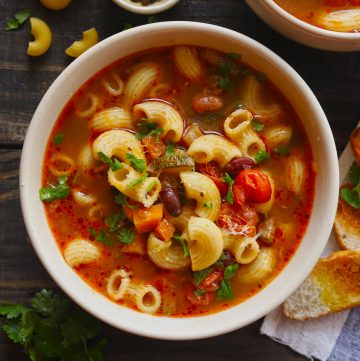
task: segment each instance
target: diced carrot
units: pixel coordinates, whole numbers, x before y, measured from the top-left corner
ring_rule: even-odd
[[[161,139],[156,140],[156,135],[154,135],[150,137],[147,136],[142,139],[142,142],[148,155],[151,161],[162,156],[165,154],[166,145],[165,144]]]
[[[136,237],[134,241],[132,243],[126,244],[121,248],[121,251],[125,253],[133,253],[137,254],[144,255],[147,253],[147,241],[145,237],[143,235],[136,233]]]
[[[173,235],[175,231],[175,227],[166,219],[164,218],[156,228],[155,231],[156,236],[162,240],[165,241],[169,241]]]
[[[148,208],[140,208],[133,211],[133,218],[134,224],[136,228],[139,233],[143,233],[151,231],[158,226],[161,221],[163,217],[163,204],[158,204]]]

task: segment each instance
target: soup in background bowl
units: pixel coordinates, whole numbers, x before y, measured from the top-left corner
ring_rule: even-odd
[[[174,339],[191,339],[219,334],[242,326],[262,316],[283,301],[307,275],[319,256],[330,232],[337,201],[337,159],[333,140],[323,112],[309,88],[290,67],[270,51],[244,36],[222,28],[203,24],[174,22],[144,26],[106,39],[68,67],[47,92],[35,114],[26,137],[21,164],[21,199],[26,225],[34,247],[49,273],[72,298],[92,314],[117,327],[146,336]]]

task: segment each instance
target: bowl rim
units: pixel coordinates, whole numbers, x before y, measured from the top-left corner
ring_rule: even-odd
[[[338,32],[326,29],[321,28],[306,22],[300,19],[288,12],[284,9],[278,4],[277,4],[275,0],[259,0],[289,22],[306,31],[322,37],[330,38],[334,40],[356,40],[356,39],[360,40],[360,32],[357,33],[353,32]]]
[[[155,3],[150,5],[143,6],[135,3],[132,4],[130,1],[126,0],[112,0],[115,4],[123,8],[128,11],[140,14],[153,14],[162,12],[172,7],[177,4],[180,0],[163,0],[159,3]]]
[[[309,87],[293,68],[272,51],[256,41],[240,33],[218,26],[194,22],[175,21],[150,24],[145,25],[116,34],[102,41],[76,59],[61,73],[49,88],[43,97],[36,110],[27,132],[21,157],[19,179],[21,208],[26,228],[35,251],[46,270],[63,291],[80,306],[94,316],[115,327],[138,335],[160,339],[173,340],[192,340],[220,335],[243,327],[259,319],[281,304],[286,297],[293,292],[311,271],[325,246],[332,227],[337,205],[339,183],[337,154],[331,130],[325,115],[319,103]],[[313,248],[312,252],[306,259],[303,270],[292,275],[293,282],[280,289],[276,296],[276,300],[270,300],[260,310],[256,308],[250,315],[242,315],[241,323],[234,317],[235,309],[248,301],[233,306],[223,311],[199,317],[176,318],[152,316],[133,311],[115,304],[99,293],[92,291],[95,295],[91,301],[81,297],[88,294],[84,292],[82,284],[87,285],[74,271],[69,269],[71,276],[67,283],[53,265],[50,258],[43,250],[40,236],[41,228],[32,218],[32,210],[31,196],[27,189],[27,182],[33,181],[28,173],[31,168],[32,147],[36,142],[37,130],[41,125],[42,119],[40,115],[47,102],[54,98],[58,88],[61,88],[74,71],[89,61],[93,54],[100,52],[108,46],[116,45],[126,38],[130,38],[142,31],[157,31],[168,34],[170,30],[175,31],[200,31],[212,34],[218,34],[239,43],[243,43],[265,56],[269,56],[279,69],[287,72],[289,77],[308,98],[312,110],[317,116],[319,126],[326,142],[327,150],[327,159],[330,165],[328,207],[319,227],[323,238],[319,238]],[[95,303],[109,306],[109,302],[119,307],[118,313],[135,321],[135,327],[132,322],[120,320],[102,308],[96,310]],[[263,292],[284,273],[288,264],[272,282],[259,293]],[[76,293],[73,283],[82,282]],[[290,263],[294,260],[300,245]],[[168,328],[163,330],[158,324]],[[60,250],[57,257],[62,256]],[[225,316],[227,323],[223,322]],[[138,326],[140,320],[142,327]],[[46,212],[42,206],[42,212]],[[90,73],[89,78],[94,75]]]

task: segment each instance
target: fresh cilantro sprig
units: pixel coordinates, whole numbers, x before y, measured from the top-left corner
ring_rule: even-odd
[[[236,263],[237,264],[229,265],[227,266],[224,271],[224,278],[221,282],[219,289],[217,291],[217,298],[220,299],[229,299],[233,298],[233,292],[231,284],[231,279],[235,274],[238,269],[238,264]]]
[[[155,130],[158,126],[158,124],[154,122],[148,122],[148,119],[144,118],[142,118],[142,122],[138,124],[138,129],[135,135],[138,140],[141,140],[148,135],[151,131]]]
[[[125,228],[121,228],[118,234],[118,237],[119,241],[125,244],[129,244],[135,241],[135,233],[133,229],[127,228],[123,227]]]
[[[150,137],[154,135],[156,136],[156,140],[155,143],[158,144],[160,139],[160,137],[164,130],[162,129],[164,128],[158,127],[154,129],[146,136],[149,137]]]
[[[195,285],[198,286],[210,273],[213,269],[213,267],[209,267],[207,268],[202,270],[196,271],[193,274],[193,280]]]
[[[225,199],[230,205],[232,205],[234,201],[234,196],[232,188],[233,187],[234,181],[228,173],[227,172],[223,178],[224,182],[228,183],[228,188]]]
[[[5,333],[13,342],[23,346],[26,354],[32,360],[91,361],[103,361],[102,350],[105,345],[105,339],[99,340],[97,337],[100,331],[100,323],[64,297],[47,290],[42,290],[35,295],[31,302],[31,307],[27,307],[19,304],[7,304],[0,306],[0,313],[5,319],[2,325],[2,329]]]
[[[124,221],[126,219],[125,215],[121,212],[122,213],[118,213],[110,215],[105,218],[105,223],[111,233],[116,231],[120,226],[120,222]]]
[[[251,121],[251,125],[255,131],[260,132],[262,132],[264,128],[264,124],[256,120],[252,119]]]
[[[147,172],[145,173],[144,173],[138,178],[131,182],[127,185],[127,188],[130,189],[137,185],[141,183],[147,178],[148,174]]]
[[[128,152],[126,156],[130,163],[135,170],[141,173],[143,173],[147,168],[146,161],[138,158],[133,154]]]
[[[266,161],[269,160],[269,154],[264,150],[260,150],[255,154],[254,159],[256,163],[261,163]]]
[[[351,206],[356,209],[360,209],[360,169],[359,164],[358,166],[356,162],[353,162],[352,166],[350,167],[349,174],[348,174],[350,182],[352,183],[353,187],[345,187],[340,189],[340,197]]]
[[[67,182],[68,177],[66,176],[59,176],[58,179],[58,183],[57,185],[53,185],[51,184],[44,187],[39,190],[39,196],[41,201],[47,202],[51,202],[58,199],[62,199],[66,197],[70,194],[70,188]]]
[[[120,162],[117,158],[110,158],[103,153],[104,152],[99,152],[98,155],[102,162],[109,165],[112,171],[114,171],[114,172],[123,168],[124,166],[124,164]]]
[[[112,246],[113,244],[113,242],[108,236],[105,232],[104,230],[99,230],[98,232],[94,229],[90,227],[89,229],[89,233],[95,238],[95,240],[103,244],[108,246]]]
[[[185,240],[185,239],[178,235],[174,235],[172,238],[180,243],[183,249],[183,253],[184,257],[188,257],[189,255],[189,251],[188,246]]]
[[[167,157],[175,154],[175,144],[170,141],[169,141],[166,146],[165,153],[165,157]]]
[[[221,76],[218,82],[218,86],[223,89],[225,90],[229,90],[230,86],[230,79],[229,77],[231,69],[231,63],[226,61],[219,63],[219,71]]]
[[[27,9],[23,10],[22,10],[16,13],[12,19],[10,19],[6,25],[5,29],[6,31],[15,30],[19,28],[30,16],[31,14],[31,10]]]
[[[116,196],[115,199],[115,203],[119,205],[128,207],[132,210],[139,208],[139,205],[132,205],[128,203],[127,198],[124,194],[119,192]]]
[[[54,137],[53,141],[53,145],[56,146],[60,145],[61,144],[62,144],[64,136],[62,133],[57,133]]]

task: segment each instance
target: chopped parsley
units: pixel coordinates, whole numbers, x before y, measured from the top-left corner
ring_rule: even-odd
[[[349,173],[348,175],[351,183],[352,183],[353,187],[345,187],[340,189],[340,197],[351,206],[356,209],[360,209],[360,168],[355,161],[350,168]]]
[[[238,263],[234,263],[236,264],[229,265],[225,268],[224,275],[224,279],[231,279],[234,275],[238,269]]]
[[[269,159],[269,155],[266,151],[262,150],[261,150],[256,153],[254,158],[256,163],[260,163],[268,160]]]
[[[213,268],[212,267],[208,267],[208,268],[198,271],[195,271],[193,274],[193,279],[196,286],[197,286],[209,275]]]
[[[223,178],[224,182],[228,183],[229,184],[225,199],[230,205],[232,205],[234,201],[234,197],[232,188],[234,183],[234,181],[228,173],[227,172]]]
[[[221,62],[219,65],[219,70],[221,77],[218,82],[218,86],[223,89],[225,90],[229,90],[230,86],[230,79],[229,79],[231,68],[231,63],[229,62]]]
[[[222,279],[220,287],[217,291],[217,298],[220,299],[229,299],[233,298],[233,291],[232,289],[230,280],[226,279]]]
[[[12,19],[10,19],[6,25],[5,30],[8,31],[17,29],[29,18],[31,14],[31,10],[27,9],[26,10],[22,10],[16,13]]]
[[[181,245],[183,249],[183,251],[184,257],[188,257],[189,255],[189,251],[188,246],[185,240],[185,239],[178,235],[174,235],[172,238],[179,242]]]
[[[107,236],[104,230],[100,230],[99,232],[96,232],[96,230],[90,227],[89,229],[89,233],[95,238],[95,240],[105,245],[111,246],[113,245],[113,241]]]
[[[131,210],[135,210],[135,209],[139,208],[139,205],[132,205],[128,203],[127,198],[123,193],[119,192],[116,196],[115,199],[115,203],[117,203],[119,205],[126,206],[130,208]]]
[[[163,128],[159,127],[156,128],[151,131],[150,132],[147,136],[148,137],[150,137],[154,135],[156,136],[156,140],[155,143],[158,144],[160,139],[160,137],[163,132]]]
[[[54,138],[53,143],[54,146],[58,146],[58,145],[62,144],[64,136],[64,135],[60,133],[57,133]]]
[[[141,183],[147,178],[148,174],[147,172],[143,174],[138,178],[131,182],[127,185],[127,188],[130,189],[137,185]]]
[[[165,153],[165,157],[167,157],[175,154],[175,144],[171,142],[168,142],[166,146]]]
[[[262,132],[264,128],[264,124],[260,122],[253,119],[251,120],[251,124],[254,130],[258,132]]]
[[[142,118],[142,123],[139,123],[138,126],[138,130],[135,135],[138,140],[141,140],[146,136],[152,131],[156,129],[158,126],[158,124],[154,122],[147,122],[149,121],[145,118]]]
[[[118,234],[118,237],[119,241],[125,244],[129,244],[135,241],[135,233],[132,229],[126,228],[121,228]]]
[[[70,194],[70,188],[68,184],[67,183],[67,176],[59,176],[58,179],[58,183],[57,185],[53,185],[51,184],[40,189],[39,192],[40,201],[51,202],[58,199],[62,199],[66,197]]]
[[[70,301],[69,299],[48,290],[41,290],[31,300],[31,307],[27,307],[19,304],[6,304],[0,306],[0,315],[6,319],[1,327],[10,340],[24,347],[24,350],[29,359],[34,360],[90,361],[103,361],[102,350],[105,345],[105,339],[97,339],[101,327],[99,322]]]
[[[122,213],[118,213],[116,214],[110,215],[105,218],[105,223],[109,229],[109,232],[115,232],[120,226],[119,222],[124,221],[126,218],[124,214]]]
[[[205,202],[203,205],[204,208],[209,208],[210,210],[213,206],[213,203],[211,202]]]
[[[139,172],[142,173],[147,170],[146,161],[138,158],[133,154],[128,152],[126,156],[133,168]]]
[[[114,172],[123,168],[124,166],[125,165],[118,160],[119,159],[114,158],[110,158],[103,153],[104,152],[99,152],[98,155],[102,162],[109,165],[112,171],[114,171]]]
[[[157,182],[158,181],[153,181],[149,186],[146,191],[149,193],[149,191],[150,193],[152,189],[156,186]]]

